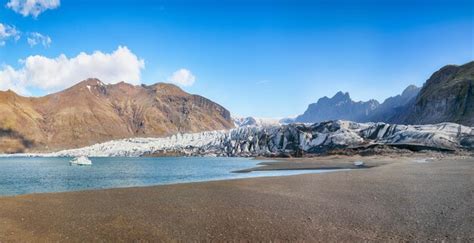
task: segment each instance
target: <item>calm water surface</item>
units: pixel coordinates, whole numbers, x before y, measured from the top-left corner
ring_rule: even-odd
[[[91,158],[93,166],[69,166],[69,158],[0,158],[0,196],[35,193],[72,191],[94,189],[144,186],[191,182],[231,179],[254,177],[292,175],[308,173],[318,173],[322,171],[310,170],[278,171],[242,173],[232,173],[232,171],[255,167],[260,161],[244,158],[217,158],[177,157],[155,158],[109,158]]]

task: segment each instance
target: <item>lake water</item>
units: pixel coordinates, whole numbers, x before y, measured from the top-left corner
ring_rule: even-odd
[[[315,170],[298,170],[240,173],[232,173],[232,171],[255,167],[260,161],[244,158],[217,158],[195,157],[172,157],[150,158],[123,158],[112,157],[108,158],[91,158],[93,166],[69,166],[69,158],[0,158],[0,196],[36,193],[73,191],[95,189],[131,187],[193,182],[254,177],[269,176],[280,176],[324,172]]]

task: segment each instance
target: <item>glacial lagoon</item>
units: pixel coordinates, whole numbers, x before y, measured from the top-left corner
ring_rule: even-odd
[[[262,161],[246,158],[221,158],[199,157],[161,157],[157,158],[135,157],[101,157],[91,158],[93,166],[71,166],[69,162],[71,158],[60,157],[52,158],[28,157],[11,157],[9,158],[0,158],[0,196],[5,196],[36,193],[41,193],[75,191],[114,188],[137,187],[181,183],[208,181],[268,176],[282,176],[312,173],[328,172],[328,170],[295,170],[261,171],[246,173],[233,173],[233,171],[255,167]]]

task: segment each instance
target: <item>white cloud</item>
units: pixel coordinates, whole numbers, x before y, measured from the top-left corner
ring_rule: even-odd
[[[37,32],[32,32],[34,33],[30,33],[27,38],[27,41],[30,46],[30,47],[34,47],[35,45],[40,44],[44,46],[45,47],[49,47],[52,41],[50,37]]]
[[[97,78],[106,83],[116,83],[122,81],[134,84],[140,84],[141,71],[145,66],[144,60],[139,58],[126,47],[119,46],[116,50],[111,53],[104,53],[99,51],[89,54],[82,52],[75,57],[69,58],[63,54],[55,58],[50,58],[38,55],[28,57],[21,61],[22,66],[18,69],[15,69],[10,66],[4,66],[0,71],[0,89],[11,89],[22,94],[27,94],[27,89],[32,88],[50,92],[63,89],[88,78]]]
[[[20,33],[16,28],[15,26],[3,25],[5,24],[0,23],[0,46],[4,46],[5,45],[7,40],[14,39],[12,40],[18,41],[20,38]]]
[[[17,30],[15,26],[12,26],[5,24],[0,23],[0,47],[5,46],[7,41],[11,40],[18,41],[21,37],[23,34],[18,30]],[[37,32],[32,32],[27,34],[27,40],[28,44],[32,47],[39,44],[45,46],[43,47],[48,47],[51,45],[52,41],[50,37]]]
[[[34,17],[35,18],[40,14],[45,11],[49,9],[54,9],[60,6],[60,0],[10,0],[5,6],[9,8],[25,17],[30,15]]]
[[[194,84],[195,80],[195,76],[189,70],[182,68],[173,73],[171,77],[167,80],[170,82],[181,86],[191,86]]]
[[[22,74],[19,73],[10,66],[4,66],[0,71],[0,90],[6,90],[8,89],[13,90],[18,93],[25,94],[29,94],[23,85],[22,81]]]

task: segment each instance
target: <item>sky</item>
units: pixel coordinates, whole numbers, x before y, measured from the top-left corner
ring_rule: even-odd
[[[433,72],[448,64],[460,65],[474,60],[474,0],[402,0],[328,1],[238,0],[204,1],[170,0],[166,1],[124,0],[0,0],[0,90],[11,89],[25,96],[40,96],[66,88],[88,77],[96,77],[107,83],[125,81],[136,85],[163,82],[175,83],[188,92],[204,96],[222,105],[238,116],[273,117],[287,117],[303,113],[307,106],[324,96],[332,96],[339,91],[349,92],[354,100],[383,99],[400,93],[410,84],[421,86]]]

